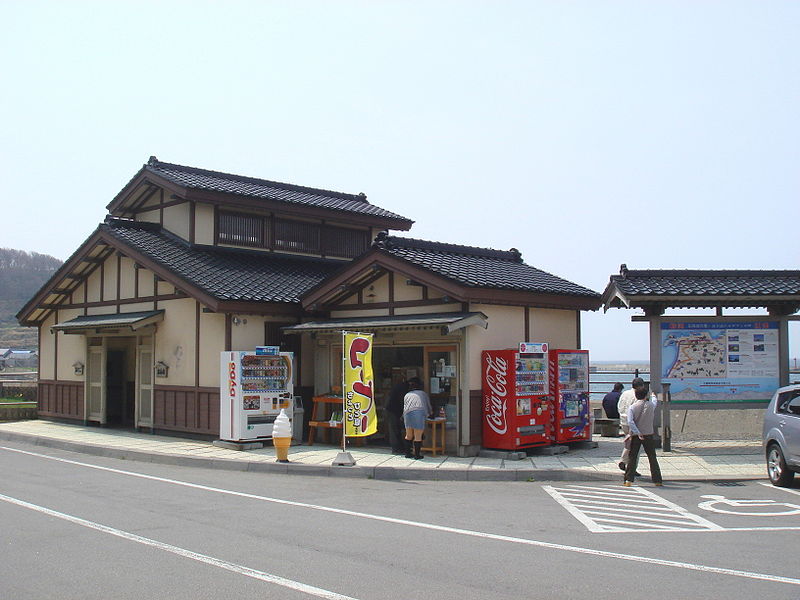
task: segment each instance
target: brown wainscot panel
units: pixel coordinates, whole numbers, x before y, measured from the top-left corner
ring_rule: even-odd
[[[172,386],[156,385],[154,389],[154,417],[153,428],[158,429],[212,435],[219,435],[219,388]]]
[[[45,418],[49,417],[55,418],[81,420],[85,419],[84,406],[84,382],[78,381],[38,380],[38,415]]]

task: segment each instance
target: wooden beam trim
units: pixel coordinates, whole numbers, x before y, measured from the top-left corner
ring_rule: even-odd
[[[190,221],[189,226],[189,243],[194,245],[195,241],[196,219],[196,207],[197,203],[191,200],[189,208],[189,217]]]
[[[118,304],[124,305],[150,302],[155,301],[162,301],[180,299],[184,299],[190,297],[184,293],[178,293],[174,294],[165,294],[157,296],[152,296],[122,299],[118,301],[114,300],[87,302],[83,303],[63,304],[43,304],[39,306],[50,310],[61,309],[70,309],[91,308],[108,306],[112,306]]]
[[[117,271],[116,276],[116,300],[117,298],[116,307],[116,312],[119,313],[120,311],[121,284],[121,256],[118,252],[117,257],[117,263],[116,267]]]

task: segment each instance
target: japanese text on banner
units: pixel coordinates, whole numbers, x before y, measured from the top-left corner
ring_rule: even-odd
[[[374,387],[372,363],[373,334],[359,334],[344,332],[344,432],[346,436],[358,437],[371,435],[377,431],[377,420],[374,396]]]

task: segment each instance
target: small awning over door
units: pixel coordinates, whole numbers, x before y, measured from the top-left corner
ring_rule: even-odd
[[[59,323],[51,327],[51,331],[60,331],[70,334],[100,333],[110,330],[116,330],[135,331],[163,320],[164,314],[163,310],[152,311],[101,315],[92,315],[77,317],[71,320]]]
[[[345,330],[364,332],[378,329],[383,330],[403,330],[433,328],[441,328],[444,335],[465,327],[477,325],[487,329],[488,323],[488,318],[483,312],[453,312],[449,313],[422,314],[370,317],[363,317],[332,319],[323,321],[314,321],[281,328],[285,333],[329,332]]]

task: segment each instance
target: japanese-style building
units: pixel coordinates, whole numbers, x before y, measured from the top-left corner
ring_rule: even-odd
[[[273,344],[295,353],[296,369],[295,391],[306,399],[327,392],[341,380],[341,330],[376,333],[374,363],[379,403],[397,374],[421,376],[437,405],[447,414],[447,448],[450,453],[473,454],[480,448],[480,351],[515,346],[526,339],[547,342],[554,347],[581,348],[580,312],[600,308],[600,294],[524,263],[518,250],[503,251],[397,237],[387,232],[410,230],[412,220],[371,204],[363,194],[347,194],[165,163],[152,157],[108,205],[108,216],[17,315],[21,324],[38,327],[40,360],[39,415],[47,418],[212,437],[219,435],[219,352]]]

